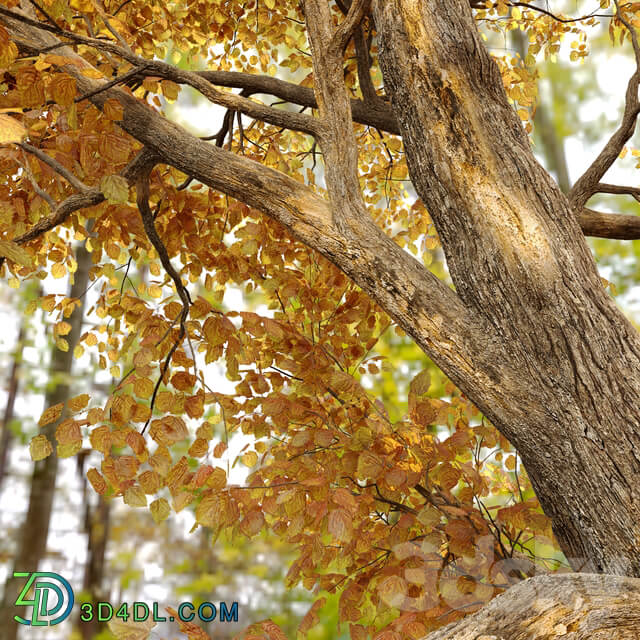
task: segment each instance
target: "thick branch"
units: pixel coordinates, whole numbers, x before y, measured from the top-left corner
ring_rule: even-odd
[[[212,83],[219,86],[244,89],[253,94],[266,94],[275,96],[290,103],[317,109],[317,103],[312,89],[281,80],[273,77],[235,72],[217,71],[200,71],[195,73]],[[395,134],[400,134],[395,116],[389,104],[380,98],[374,103],[361,100],[351,99],[351,107],[353,120],[358,123],[374,127]]]
[[[582,231],[587,236],[623,240],[633,240],[640,239],[640,216],[603,213],[588,208],[584,208],[579,217],[579,221]]]
[[[345,18],[336,30],[331,42],[329,46],[343,52],[350,39],[355,29],[358,27],[369,10],[371,4],[371,0],[354,0],[351,5]]]
[[[344,83],[342,34],[339,29],[334,32],[329,7],[325,0],[306,0],[305,13],[313,59],[315,89],[323,130],[319,143],[322,150],[325,168],[325,179],[336,224],[343,233],[363,225],[373,224],[367,211],[358,177],[358,148],[353,131],[349,97]],[[354,1],[343,24],[352,22],[369,3]]]
[[[606,575],[580,574],[557,574],[535,577],[518,583],[494,599],[479,611],[455,623],[429,634],[423,640],[532,640],[569,638],[573,640],[635,640],[640,626],[640,580]]]
[[[329,203],[309,188],[284,174],[200,140],[164,118],[149,106],[119,88],[113,87],[90,97],[91,102],[101,109],[107,99],[117,99],[123,106],[122,128],[167,163],[199,181],[267,214],[279,222],[301,241],[318,251],[342,270],[386,310],[395,321],[461,386],[490,385],[488,377],[494,365],[504,359],[490,335],[464,307],[455,293],[391,240],[373,224],[363,225],[347,238],[337,229]],[[35,50],[58,44],[57,38],[23,21],[4,19],[11,36]],[[66,65],[63,70],[75,78],[80,92],[87,93],[101,87],[103,83],[84,76],[82,70],[91,66],[68,47],[61,49],[61,54],[72,58],[80,66]],[[496,387],[496,402],[508,403],[507,397]]]

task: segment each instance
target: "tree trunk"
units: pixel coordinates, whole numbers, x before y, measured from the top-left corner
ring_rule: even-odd
[[[110,501],[99,495],[96,506],[92,508],[87,502],[86,521],[87,545],[88,556],[83,584],[83,591],[90,595],[89,600],[94,603],[108,601],[108,596],[104,588],[104,575],[107,545],[109,533],[111,506]],[[88,622],[80,622],[79,627],[83,640],[91,640],[106,626],[96,618]]]
[[[520,122],[506,99],[498,70],[479,38],[467,2],[426,3],[419,0],[387,0],[373,3],[381,44],[380,59],[386,87],[399,120],[412,179],[438,230],[456,289],[464,304],[487,322],[487,329],[503,348],[504,360],[496,365],[492,379],[474,389],[454,379],[519,451],[544,510],[552,518],[554,532],[574,568],[582,568],[587,560],[594,571],[640,576],[640,491],[635,479],[640,469],[640,341],[637,334],[605,292],[574,213],[560,190],[534,158]],[[495,402],[495,387],[504,391],[508,402]]]
[[[36,572],[45,555],[55,489],[58,466],[58,458],[55,451],[47,458],[34,463],[28,507],[19,535],[17,553],[5,587],[2,604],[0,608],[0,626],[5,640],[13,640],[17,637],[18,625],[14,620],[15,610],[14,603],[23,584],[22,579],[13,580],[13,572]],[[66,353],[53,346],[49,375],[51,386],[45,397],[45,407],[65,402],[72,395],[69,383],[69,375],[72,368],[74,347],[79,339],[82,323],[85,299],[84,295],[88,286],[91,257],[87,250],[82,246],[77,250],[76,257],[78,265],[70,292],[70,297],[79,299],[82,303],[75,308],[68,321],[73,326],[67,337],[69,349]],[[40,430],[51,442],[55,443],[55,432],[59,421]]]
[[[1,427],[0,444],[0,491],[1,489],[7,472],[10,448],[11,448],[12,436],[10,425],[13,419],[15,402],[17,396],[19,383],[19,371],[23,352],[25,332],[25,323],[23,319],[19,330],[16,347],[9,376],[7,397],[7,401]]]

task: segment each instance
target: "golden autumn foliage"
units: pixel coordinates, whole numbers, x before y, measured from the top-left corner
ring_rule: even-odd
[[[128,106],[115,97],[91,101],[111,88],[166,118],[175,118],[216,146],[280,172],[324,194],[322,158],[305,124],[314,107],[291,99],[296,109],[271,106],[264,88],[233,93],[234,73],[283,78],[297,88],[313,89],[314,79],[303,13],[297,0],[154,1],[41,0],[41,4],[2,0],[0,15],[0,243],[1,277],[16,288],[29,279],[74,277],[74,243],[83,242],[92,256],[92,324],[73,346],[65,339],[77,300],[49,293],[32,304],[48,313],[58,349],[94,354],[99,366],[118,382],[105,404],[84,394],[44,411],[39,426],[58,422],[53,443],[40,434],[29,444],[33,461],[50,455],[73,456],[86,445],[101,455],[101,463],[86,474],[96,492],[149,511],[157,524],[184,508],[194,509],[196,521],[217,536],[224,530],[250,538],[268,532],[291,543],[298,553],[286,580],[320,594],[299,628],[304,636],[317,622],[323,593],[340,592],[340,619],[355,640],[415,638],[473,611],[529,572],[540,549],[557,555],[548,518],[543,515],[516,452],[452,383],[432,384],[433,368],[422,371],[409,384],[406,413],[398,420],[376,393],[395,364],[379,353],[392,323],[388,315],[332,263],[295,238],[280,224],[158,159],[145,176],[135,171],[144,146],[121,127]],[[361,123],[353,124],[359,152],[359,179],[373,221],[396,242],[444,278],[438,238],[428,213],[411,188],[401,136]],[[495,55],[507,94],[530,133],[536,102],[536,60],[558,54],[562,38],[571,40],[571,61],[580,62],[588,53],[588,34],[597,16],[562,23],[548,12],[500,0],[474,13],[487,39],[519,28],[529,36],[526,60],[504,52]],[[359,36],[370,45],[370,86],[362,87],[361,51],[354,38],[344,50],[344,82],[354,101],[371,91],[383,97],[373,22],[365,17]],[[225,109],[204,122],[176,109],[200,82],[211,88],[207,98]],[[39,51],[11,35],[6,18],[39,25],[43,38]],[[234,288],[263,304],[262,311],[229,308],[225,294]],[[226,443],[234,433],[251,434],[253,443],[232,459]],[[247,630],[245,638],[280,638],[268,620]],[[235,464],[247,466],[251,473],[243,486],[229,483],[227,469]],[[215,388],[214,365],[221,365],[234,390],[226,394]],[[611,19],[611,38],[620,43],[627,34],[619,20]],[[186,622],[182,631],[198,640],[205,634]],[[330,5],[336,25],[342,21],[341,2]],[[146,179],[147,197],[141,206],[140,174]],[[635,3],[625,9],[637,24]],[[131,275],[145,274],[134,286]],[[601,0],[602,12],[614,4]]]

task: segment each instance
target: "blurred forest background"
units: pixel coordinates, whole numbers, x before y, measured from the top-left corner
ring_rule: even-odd
[[[66,352],[57,348],[58,339],[42,311],[28,304],[38,296],[69,292],[69,282],[53,274],[41,283],[15,291],[4,283],[0,289],[0,419],[0,585],[21,559],[38,560],[40,570],[59,572],[74,586],[77,601],[93,598],[114,603],[140,601],[161,603],[160,608],[185,601],[239,602],[239,623],[202,625],[213,639],[231,638],[251,623],[271,617],[291,638],[315,596],[300,586],[286,589],[286,575],[293,556],[289,547],[273,537],[230,539],[224,535],[214,541],[204,527],[190,533],[195,521],[192,506],[156,525],[148,509],[140,509],[98,496],[86,481],[86,470],[93,465],[90,453],[55,460],[56,468],[35,473],[27,445],[39,430],[37,422],[44,408],[83,393],[107,397],[116,381],[79,347],[79,339],[87,329],[102,324],[93,307],[96,293],[88,276],[92,256],[82,247],[77,247],[78,267],[70,295],[85,300],[83,326],[72,326],[65,337],[70,347]],[[569,43],[545,61],[537,60],[540,77],[532,139],[538,157],[566,191],[619,121],[626,80],[634,69],[629,46],[612,48],[606,28],[598,27],[589,35],[591,52],[584,65],[572,62]],[[446,381],[415,345],[391,330],[386,332],[373,350],[386,362],[379,374],[362,384],[396,413],[390,419],[400,419],[407,411],[408,384],[419,371],[431,367],[432,392],[446,400],[451,392]],[[617,301],[635,324],[640,316],[640,242],[588,240]],[[176,103],[164,105],[167,115],[198,133],[207,134],[224,113],[185,89]],[[223,459],[231,482],[243,484],[249,472],[240,455],[250,438],[226,430],[224,415],[209,415],[215,436],[229,443]],[[308,633],[311,640],[348,638],[348,626],[338,626],[338,593],[328,594],[317,625]],[[20,631],[31,640],[68,637],[70,627],[78,640],[106,640],[113,637],[108,629],[73,623],[60,628]],[[222,310],[251,310],[267,316],[273,313],[257,293],[228,285],[219,303]],[[150,285],[153,276],[113,255],[113,276],[122,288]],[[522,32],[511,32],[508,41],[488,33],[491,50],[496,56],[519,57],[523,66],[527,44]],[[635,185],[638,153],[632,147],[607,178],[606,182]],[[596,209],[635,214],[639,205],[627,196],[601,196]],[[221,367],[207,383],[218,392],[233,393],[234,387]],[[38,536],[47,535],[46,554],[37,559],[29,545]],[[440,251],[434,249],[431,267],[440,277],[447,278]],[[51,521],[42,520],[43,505],[53,500]],[[157,631],[157,637],[179,637],[179,632]],[[207,122],[208,130],[202,133],[193,123]],[[565,11],[571,12],[576,3],[566,2]]]

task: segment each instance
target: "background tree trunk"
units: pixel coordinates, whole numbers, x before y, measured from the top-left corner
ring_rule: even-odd
[[[26,322],[23,320],[20,326],[8,381],[7,400],[1,426],[0,439],[0,489],[1,491],[7,471],[11,444],[13,438],[10,426],[13,419],[14,413],[15,401],[17,396],[19,384],[19,373],[24,345],[25,331]]]
[[[53,453],[43,460],[35,462],[31,482],[28,509],[18,537],[18,549],[5,586],[0,614],[0,626],[5,640],[13,640],[17,639],[18,625],[14,620],[16,613],[14,604],[23,582],[12,578],[14,571],[25,572],[36,572],[45,555],[58,469],[58,458],[54,447]],[[84,246],[80,246],[76,252],[77,268],[70,291],[70,297],[79,299],[82,303],[75,308],[68,321],[72,328],[67,337],[69,349],[65,352],[53,346],[49,377],[51,385],[45,396],[45,407],[65,402],[71,395],[69,380],[73,362],[73,350],[80,336],[84,310],[85,294],[89,280],[89,271],[92,263],[91,256]],[[45,427],[40,431],[54,444],[58,421]]]

